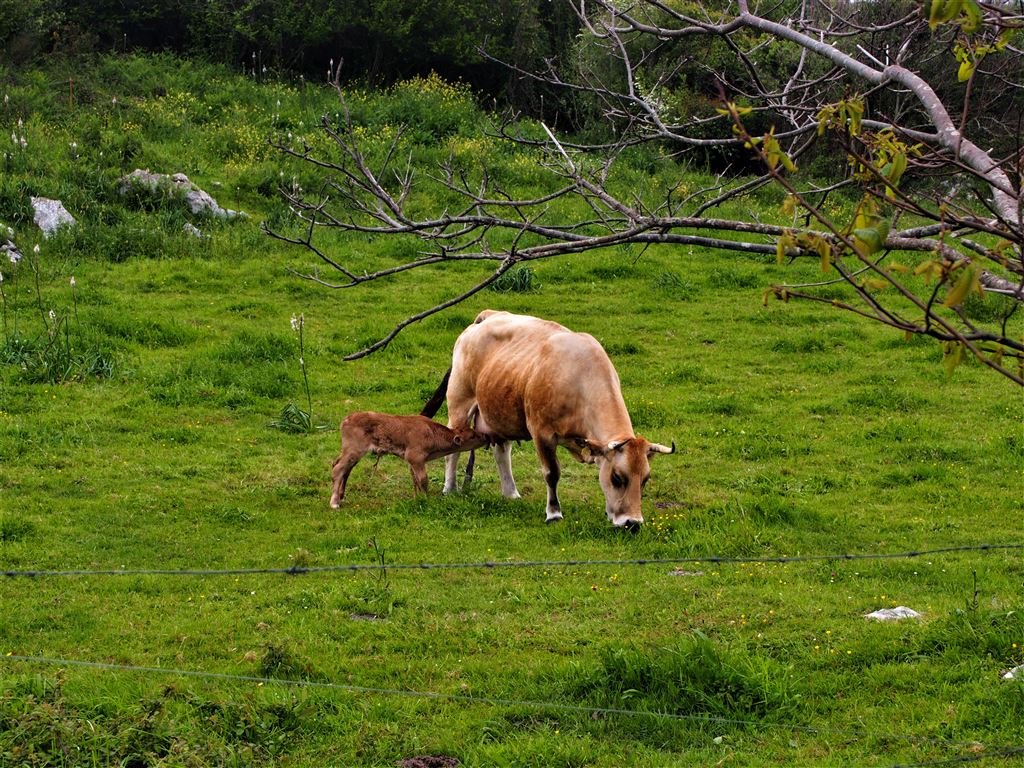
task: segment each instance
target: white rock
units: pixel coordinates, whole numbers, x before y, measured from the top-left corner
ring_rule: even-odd
[[[215,217],[229,219],[244,215],[234,210],[222,208],[209,194],[192,183],[184,173],[176,173],[170,176],[141,169],[137,169],[119,179],[119,189],[123,195],[134,187],[141,186],[157,191],[163,188],[181,191],[193,214],[209,213]]]
[[[190,223],[186,222],[183,227],[183,231],[187,234],[192,236],[196,238],[205,238],[206,236],[203,232]]]
[[[34,209],[34,221],[44,233],[44,237],[49,237],[62,226],[73,226],[77,223],[73,216],[66,210],[60,201],[42,197],[32,197],[31,201]]]
[[[22,254],[20,250],[12,240],[6,239],[0,239],[0,254],[12,264],[18,264],[22,258]]]
[[[899,606],[894,608],[888,608],[880,609],[864,615],[866,619],[881,621],[895,621],[913,618],[920,618],[921,614],[905,606]]]
[[[1011,680],[1024,680],[1024,665],[1021,665],[1008,670],[1001,674],[1002,679]]]

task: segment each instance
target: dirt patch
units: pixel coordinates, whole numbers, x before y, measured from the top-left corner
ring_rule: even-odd
[[[396,763],[400,768],[454,768],[461,764],[456,758],[448,756],[442,756],[424,755],[401,760]]]

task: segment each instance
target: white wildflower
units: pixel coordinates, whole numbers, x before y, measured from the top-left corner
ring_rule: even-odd
[[[113,96],[111,102],[112,106],[116,108],[118,101],[116,95],[114,98]]]
[[[292,330],[297,332],[299,329],[299,320],[294,314],[291,318],[291,324]]]
[[[35,244],[33,248],[33,253],[37,256],[40,252],[40,248],[39,244]]]
[[[75,276],[71,276],[70,279],[70,286],[75,289],[76,283]]]
[[[56,321],[57,317],[56,312],[53,309],[49,310],[48,315],[51,321]]]
[[[19,141],[19,145],[22,150],[26,149],[27,145],[27,142],[24,136],[22,136]]]
[[[18,138],[16,132],[12,130],[11,137],[12,142],[16,145],[18,144]]]
[[[6,108],[9,104],[9,94],[5,93],[4,98],[4,104]]]
[[[299,361],[300,367],[304,367],[304,358],[300,356]]]

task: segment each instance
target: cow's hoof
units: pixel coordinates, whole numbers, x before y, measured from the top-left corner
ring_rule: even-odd
[[[330,503],[330,508],[335,509],[339,509],[341,505],[339,501],[336,501],[332,499]]]
[[[549,524],[561,521],[563,519],[563,515],[560,512],[552,514],[549,513],[546,518],[546,523]]]

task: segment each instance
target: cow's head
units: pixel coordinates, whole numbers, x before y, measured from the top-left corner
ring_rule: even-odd
[[[657,453],[673,453],[676,449],[674,443],[669,447],[649,442],[641,436],[613,442],[603,446],[588,442],[591,454],[600,467],[600,484],[606,498],[606,515],[615,526],[635,530],[643,523],[641,503],[643,490],[650,476],[649,458]]]

